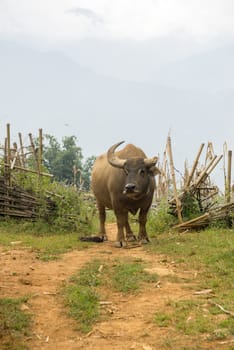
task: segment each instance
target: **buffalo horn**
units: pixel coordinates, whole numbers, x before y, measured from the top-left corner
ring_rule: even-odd
[[[107,153],[107,158],[109,163],[113,166],[119,168],[123,168],[125,164],[126,160],[124,159],[120,159],[117,155],[116,157],[115,151],[117,147],[121,145],[125,141],[120,141],[122,142],[119,142],[110,147]]]
[[[144,159],[144,163],[146,167],[150,167],[155,165],[157,163],[158,157],[154,157],[152,158],[146,158]]]

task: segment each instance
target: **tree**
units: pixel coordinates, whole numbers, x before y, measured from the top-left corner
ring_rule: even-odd
[[[87,191],[90,190],[91,175],[91,171],[93,166],[93,164],[96,158],[95,156],[90,156],[92,157],[87,158],[83,166],[82,179],[82,189],[87,190]]]
[[[65,136],[62,140],[62,147],[58,142],[55,137],[48,134],[44,136],[48,143],[44,146],[44,163],[50,173],[54,175],[56,181],[63,181],[69,184],[73,184],[77,185],[81,182],[82,166],[82,161],[83,157],[81,148],[77,146],[77,140],[76,136]]]

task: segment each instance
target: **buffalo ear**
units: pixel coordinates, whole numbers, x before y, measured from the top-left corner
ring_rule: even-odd
[[[150,172],[148,173],[152,176],[155,176],[162,173],[161,172],[156,166],[151,166],[153,167],[150,167],[148,171]]]

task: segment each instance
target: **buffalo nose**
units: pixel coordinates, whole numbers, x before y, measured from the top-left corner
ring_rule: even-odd
[[[125,190],[128,192],[133,191],[135,188],[136,187],[135,184],[131,183],[129,183],[125,185]]]

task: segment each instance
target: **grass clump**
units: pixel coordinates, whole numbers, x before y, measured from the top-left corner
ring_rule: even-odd
[[[99,315],[99,298],[95,291],[88,287],[77,284],[73,284],[75,285],[67,286],[65,294],[66,304],[69,308],[69,314],[78,321],[79,321],[78,326],[79,330],[85,333],[89,332],[92,328],[93,323],[98,319]]]
[[[112,286],[117,290],[123,293],[134,293],[138,291],[144,282],[147,283],[151,282],[155,282],[158,280],[158,276],[155,274],[149,274],[144,270],[145,266],[142,262],[136,261],[118,260],[114,265],[111,272],[111,278]]]
[[[28,349],[24,344],[24,338],[30,334],[30,325],[31,319],[30,315],[20,310],[23,303],[27,302],[28,298],[23,298],[14,299],[8,298],[0,298],[0,337],[1,349],[7,350],[24,349]]]
[[[101,265],[99,260],[95,260],[89,263],[88,263],[75,275],[69,280],[72,284],[65,287],[64,292],[65,303],[69,310],[69,314],[78,321],[78,328],[81,332],[85,333],[89,332],[92,328],[93,323],[98,320],[99,316],[99,297],[97,292],[95,288],[101,283],[100,278],[100,274],[99,269]]]
[[[88,287],[96,287],[98,286],[102,283],[100,269],[101,266],[103,270],[103,263],[99,260],[97,258],[86,264],[85,265],[77,274],[71,277],[70,281],[74,283],[77,283],[83,286]]]
[[[69,310],[69,314],[78,321],[78,329],[82,332],[86,333],[90,331],[94,323],[100,319],[100,295],[103,295],[103,287],[108,295],[117,290],[122,293],[134,293],[140,289],[144,283],[150,283],[157,280],[157,276],[154,274],[149,274],[144,271],[144,266],[142,262],[126,259],[120,259],[110,263],[95,259],[88,263],[76,274],[71,277],[70,282],[71,284],[65,287],[63,293],[65,299],[65,303]]]

